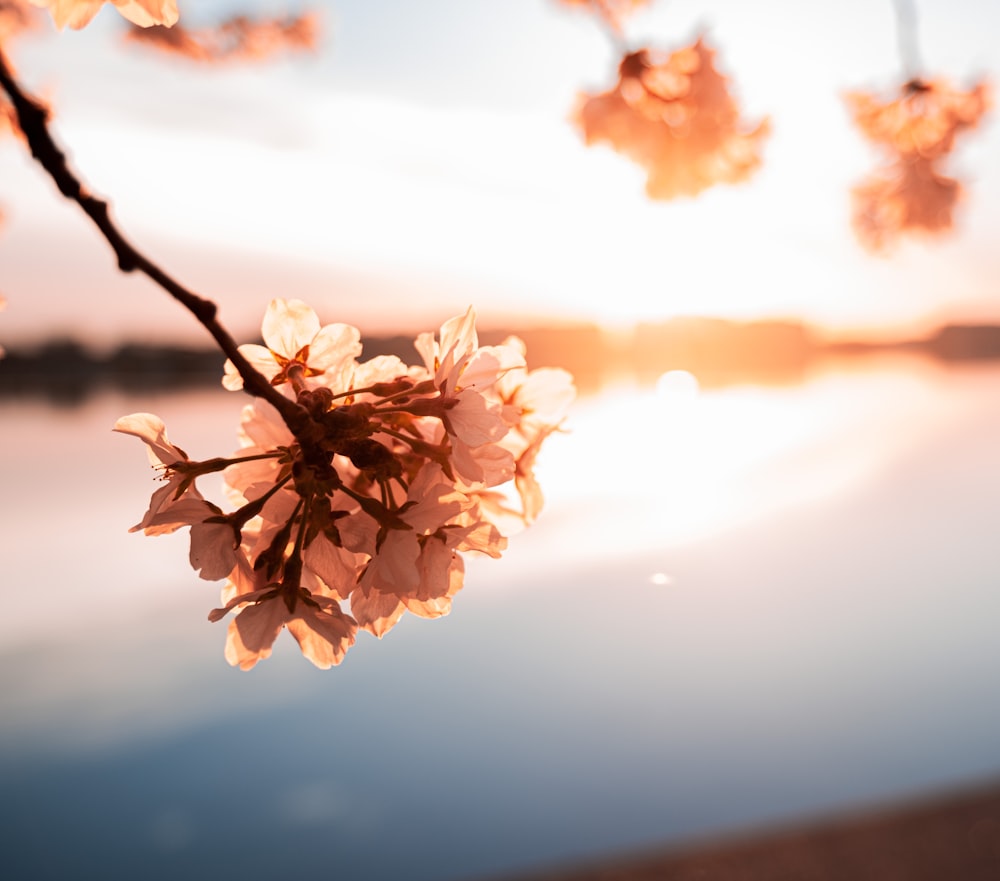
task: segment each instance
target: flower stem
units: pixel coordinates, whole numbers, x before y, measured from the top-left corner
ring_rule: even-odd
[[[232,522],[237,528],[242,529],[248,521],[259,514],[269,499],[291,480],[290,474],[277,482],[261,496],[240,508],[229,515]]]

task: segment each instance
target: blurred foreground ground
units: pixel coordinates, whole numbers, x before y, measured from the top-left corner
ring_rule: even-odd
[[[877,881],[997,881],[1000,877],[1000,782],[992,787],[801,827],[801,828],[715,842],[700,846],[622,858],[618,860],[517,877],[516,881]]]

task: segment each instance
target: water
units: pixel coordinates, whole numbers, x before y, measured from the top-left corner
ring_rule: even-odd
[[[204,619],[219,594],[187,568],[185,535],[149,538],[125,532],[141,515],[153,486],[140,443],[109,431],[117,416],[146,409],[164,417],[172,439],[197,458],[230,451],[241,399],[218,391],[129,397],[106,392],[70,409],[24,400],[0,403],[3,615],[0,619],[0,862],[5,876],[19,879],[211,877],[244,881],[310,874],[358,879],[456,879],[480,877],[785,822],[1000,777],[1000,549],[1000,368],[944,370],[919,361],[887,360],[830,368],[795,385],[731,387],[698,393],[684,376],[648,388],[623,380],[581,400],[539,466],[548,504],[541,522],[513,541],[503,561],[474,561],[451,617],[436,621],[405,620],[381,642],[363,634],[341,667],[324,673],[305,662],[285,634],[272,657],[248,674],[228,668],[221,655],[225,629]]]

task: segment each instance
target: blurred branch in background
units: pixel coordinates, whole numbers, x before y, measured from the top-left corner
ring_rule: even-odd
[[[281,19],[252,19],[242,15],[233,17],[211,27],[190,29],[179,24],[169,28],[161,26],[146,28],[133,26],[126,32],[126,39],[168,54],[180,56],[192,61],[210,63],[252,62],[265,60],[283,51],[315,51],[319,34],[318,16],[313,11]]]
[[[908,79],[913,79],[919,76],[922,66],[917,34],[918,24],[916,7],[913,0],[893,0],[897,23],[897,31],[899,52],[904,75]]]

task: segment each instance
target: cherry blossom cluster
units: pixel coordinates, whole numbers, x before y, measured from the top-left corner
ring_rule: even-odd
[[[644,49],[626,54],[620,63],[617,84],[608,92],[582,96],[576,117],[588,144],[606,143],[644,168],[647,173],[646,193],[652,198],[666,200],[681,196],[694,196],[716,183],[736,183],[747,179],[761,163],[760,149],[769,129],[766,119],[751,126],[741,120],[738,106],[730,93],[728,80],[714,66],[715,53],[701,38],[692,45],[667,54]]]
[[[544,439],[559,429],[575,393],[570,374],[555,368],[526,369],[524,344],[513,336],[500,345],[479,347],[473,310],[443,323],[437,336],[424,332],[414,342],[423,364],[408,365],[394,355],[358,361],[362,348],[358,329],[340,323],[321,326],[314,311],[299,300],[271,302],[262,324],[263,345],[241,345],[239,353],[297,408],[294,433],[276,407],[257,397],[243,409],[239,450],[232,457],[195,461],[169,440],[160,418],[142,412],[119,419],[114,430],[140,437],[163,482],[135,530],[154,536],[190,526],[190,562],[205,580],[225,580],[220,605],[208,617],[216,622],[232,611],[224,656],[245,670],[270,655],[277,635],[287,627],[307,658],[323,670],[340,663],[360,627],[381,638],[407,612],[426,619],[446,615],[463,581],[463,553],[500,557],[508,535],[536,519],[543,498],[533,470]],[[228,514],[200,494],[196,478],[221,471],[232,510]],[[228,361],[223,384],[230,391],[243,388],[241,373]]]
[[[963,191],[959,181],[941,173],[940,167],[953,149],[957,134],[977,126],[990,105],[989,88],[984,80],[967,91],[952,88],[947,82],[912,79],[903,84],[900,94],[887,100],[868,92],[850,92],[845,98],[856,123],[865,136],[885,151],[887,159],[883,166],[853,189],[853,225],[860,242],[871,251],[884,251],[905,232],[938,233],[952,228],[954,209]]]

